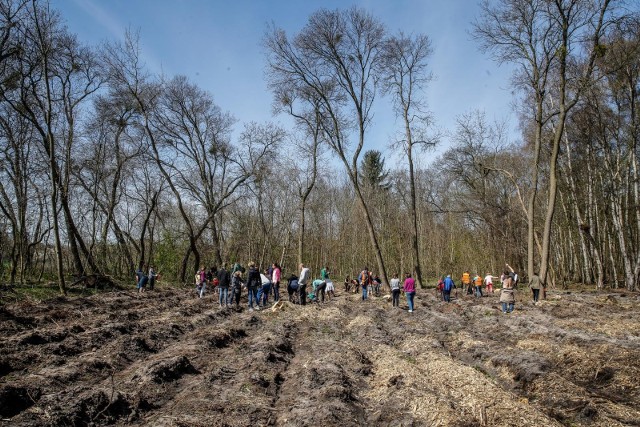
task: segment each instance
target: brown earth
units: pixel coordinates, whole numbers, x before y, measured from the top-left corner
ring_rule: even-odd
[[[141,294],[121,291],[80,298],[57,298],[39,303],[20,302],[0,305],[0,425],[22,426],[131,425],[176,426],[238,426],[261,425],[324,426],[392,425],[397,426],[640,426],[640,298],[636,293],[553,292],[535,307],[524,290],[519,292],[515,313],[504,316],[499,310],[497,294],[479,299],[464,296],[449,305],[438,301],[434,291],[418,291],[416,312],[408,313],[405,308],[394,309],[387,299],[374,297],[363,303],[357,295],[341,293],[325,305],[289,306],[274,312],[218,309],[211,295],[200,301],[188,290],[167,289]]]

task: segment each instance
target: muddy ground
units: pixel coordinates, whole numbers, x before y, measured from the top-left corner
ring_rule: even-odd
[[[358,426],[362,425],[425,426],[640,426],[640,297],[630,292],[549,292],[548,299],[534,307],[525,291],[519,292],[515,312],[506,316],[499,311],[497,294],[479,299],[464,296],[447,305],[437,300],[434,291],[418,291],[415,313],[407,313],[405,301],[395,310],[387,299],[374,297],[363,304],[357,295],[341,293],[325,305],[289,306],[279,312],[218,309],[211,295],[202,300],[184,289],[163,289],[141,295],[123,290],[80,298],[58,298],[39,303],[19,302],[0,305],[0,425],[22,426],[129,425],[177,426]]]

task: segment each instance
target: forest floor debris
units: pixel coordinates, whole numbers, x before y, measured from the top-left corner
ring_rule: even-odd
[[[551,291],[547,299],[534,305],[526,291],[520,291],[514,314],[501,314],[496,293],[481,298],[461,297],[448,304],[439,301],[433,291],[418,290],[415,313],[408,313],[406,307],[394,308],[384,295],[361,302],[358,295],[341,293],[327,303],[303,306],[282,302],[271,310],[219,309],[215,296],[197,299],[187,290],[165,288],[139,295],[132,291],[107,292],[87,297],[57,298],[40,302],[23,300],[0,305],[0,425],[22,426],[69,425],[239,426],[254,425],[313,426],[321,425],[470,426],[640,426],[640,298],[633,292]]]

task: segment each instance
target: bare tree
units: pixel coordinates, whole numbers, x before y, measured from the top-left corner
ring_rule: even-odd
[[[359,9],[353,8],[346,11],[335,11],[321,10],[311,15],[308,24],[291,42],[282,30],[273,27],[266,37],[266,44],[269,55],[269,74],[271,84],[277,86],[291,82],[313,93],[320,103],[323,135],[334,152],[342,162],[355,191],[360,210],[364,217],[383,283],[388,283],[386,269],[371,216],[370,209],[362,193],[357,172],[360,157],[365,141],[365,135],[372,118],[371,112],[379,76],[380,55],[384,39],[384,26],[370,15]],[[353,148],[348,140],[351,130],[355,130],[356,144]]]
[[[410,214],[413,227],[412,244],[414,263],[413,269],[419,286],[422,286],[422,273],[420,265],[421,258],[418,237],[418,221],[416,205],[416,196],[414,150],[426,146],[435,145],[436,138],[425,137],[428,129],[431,125],[431,117],[427,110],[426,101],[421,96],[426,85],[431,79],[431,74],[428,69],[427,61],[432,52],[430,39],[425,35],[410,37],[401,32],[397,35],[386,40],[382,58],[383,88],[393,99],[396,116],[401,118],[404,125],[403,135],[398,144],[406,154],[409,171],[410,203]]]

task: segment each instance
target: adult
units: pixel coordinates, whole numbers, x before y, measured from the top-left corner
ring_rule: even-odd
[[[247,277],[246,285],[248,293],[248,307],[250,312],[254,311],[254,303],[257,309],[259,309],[257,298],[257,294],[258,290],[262,285],[260,274],[254,262],[250,262],[248,266],[249,267]]]
[[[400,280],[397,273],[395,273],[392,278],[390,282],[390,284],[392,295],[392,306],[395,307],[399,307],[400,284]]]
[[[519,282],[519,277],[516,271],[507,263],[505,264],[509,271],[510,272],[505,271],[505,274],[510,275],[512,279],[512,288],[517,289],[517,286]]]
[[[351,285],[351,280],[349,276],[346,276],[344,282],[344,288],[346,293],[348,293],[350,291]]]
[[[144,273],[147,267],[145,264],[144,266],[137,268],[139,269],[135,272],[136,282],[137,292],[140,293],[144,292],[144,289],[147,284],[148,280],[148,276]]]
[[[231,280],[231,276],[229,272],[226,268],[226,264],[222,264],[221,268],[217,271],[217,275],[219,294],[219,307],[229,307],[229,288]]]
[[[274,294],[274,301],[276,302],[280,300],[279,290],[281,278],[281,270],[280,266],[276,263],[273,263],[272,268],[272,283]]]
[[[365,266],[363,270],[361,272],[358,277],[358,282],[359,284],[362,288],[362,301],[363,301],[367,300],[368,296],[368,289],[372,279],[371,277],[371,273],[369,272],[368,267]]]
[[[539,277],[535,272],[531,277],[529,281],[529,287],[532,291],[534,304],[535,303],[537,303],[539,299],[540,290],[541,286],[541,282]]]
[[[150,290],[154,290],[155,283],[157,279],[158,275],[153,266],[150,266],[148,276],[148,280],[149,288]]]
[[[469,273],[466,270],[463,274],[461,279],[463,291],[465,288],[467,292],[467,294],[472,294],[471,282],[471,278]]]
[[[325,281],[329,279],[330,272],[329,271],[328,266],[324,266],[321,270],[320,275],[321,279]]]
[[[306,293],[306,287],[310,279],[310,269],[306,267],[303,263],[300,263],[299,267],[301,271],[299,277],[298,281],[299,285],[298,290],[301,305],[306,305],[307,294]]]
[[[264,273],[260,274],[261,284],[257,294],[258,306],[260,308],[266,307],[268,300],[268,298],[272,284],[269,274],[268,270],[265,270]]]
[[[287,283],[287,290],[290,302],[294,302],[294,298],[293,296],[298,292],[299,284],[298,278],[299,277],[294,274],[293,274],[288,278]]]
[[[505,273],[505,278],[503,283],[503,287],[500,294],[500,301],[502,308],[503,314],[508,314],[513,312],[515,303],[515,295],[513,285],[513,279],[507,270]]]
[[[323,304],[325,301],[325,295],[327,286],[327,282],[325,280],[321,279],[317,279],[313,281],[312,285],[314,289],[314,294],[315,300],[316,302],[320,302],[320,296]]]
[[[451,294],[452,290],[456,288],[455,284],[452,278],[451,279],[451,275],[446,275],[448,276],[444,279],[443,288],[442,293],[443,291],[443,300],[448,303],[450,303],[451,299]]]
[[[415,280],[412,278],[410,273],[406,273],[406,278],[405,279],[403,288],[406,296],[410,314],[414,311],[414,299],[416,291],[415,284]]]
[[[475,275],[473,280],[474,286],[474,294],[476,298],[482,297],[482,290],[483,278],[477,274]]]

